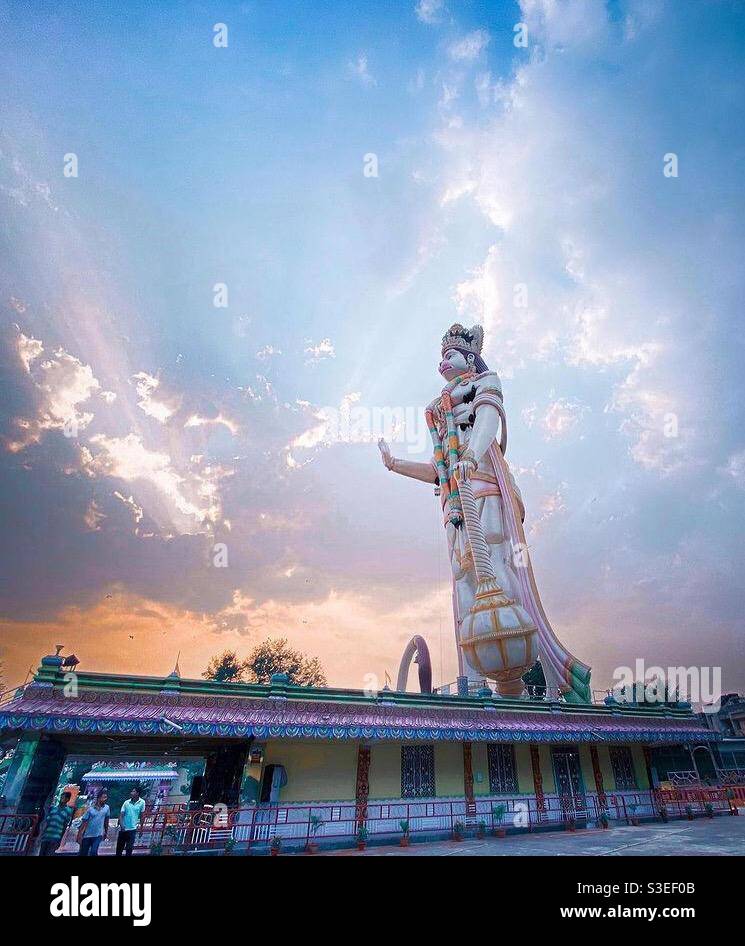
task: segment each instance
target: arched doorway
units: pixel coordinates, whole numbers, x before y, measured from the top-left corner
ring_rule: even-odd
[[[705,745],[702,745],[694,747],[691,754],[694,766],[702,783],[709,784],[714,784],[718,779],[716,762],[710,747]]]

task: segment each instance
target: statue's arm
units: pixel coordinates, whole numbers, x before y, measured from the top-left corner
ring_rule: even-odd
[[[378,444],[383,462],[387,469],[405,476],[425,482],[431,485],[437,483],[437,476],[433,464],[419,461],[406,460],[392,457],[387,443],[381,439]]]
[[[496,372],[487,372],[478,379],[476,386],[476,395],[473,401],[473,409],[475,413],[474,425],[468,444],[468,449],[463,462],[458,464],[460,474],[468,477],[473,470],[469,468],[472,462],[480,465],[487,450],[500,433],[500,425],[504,423],[503,414],[501,384]],[[501,430],[500,446],[506,446],[506,430]],[[469,454],[473,459],[469,463]]]
[[[476,407],[474,425],[468,444],[468,448],[479,465],[492,442],[496,439],[499,431],[500,417],[497,407],[488,403],[482,403]]]

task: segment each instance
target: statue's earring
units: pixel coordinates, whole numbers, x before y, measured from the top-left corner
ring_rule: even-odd
[[[475,363],[475,354],[471,353],[467,355],[467,361],[470,366],[473,366]]]

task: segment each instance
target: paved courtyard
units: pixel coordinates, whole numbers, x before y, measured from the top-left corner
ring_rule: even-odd
[[[482,840],[470,838],[462,842],[446,841],[413,843],[406,849],[396,846],[369,847],[363,852],[350,849],[322,852],[324,856],[405,856],[533,856],[538,855],[561,856],[670,856],[674,855],[697,856],[745,856],[745,816],[728,816],[642,825],[638,827],[620,826],[607,830],[587,829],[572,833],[564,831],[525,835],[517,835],[501,839],[489,837]]]

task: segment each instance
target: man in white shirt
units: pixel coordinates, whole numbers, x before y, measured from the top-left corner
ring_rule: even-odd
[[[145,808],[145,802],[140,796],[139,789],[135,787],[131,790],[130,797],[122,805],[119,818],[119,830],[116,847],[116,856],[121,856],[126,848],[126,856],[131,856],[137,831],[140,824],[140,820]]]

